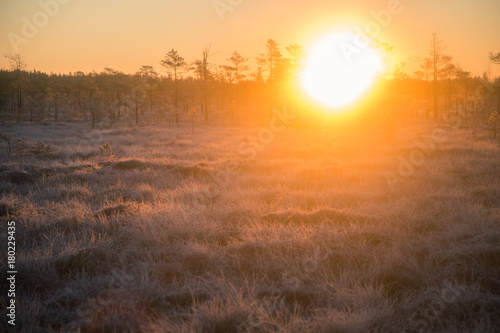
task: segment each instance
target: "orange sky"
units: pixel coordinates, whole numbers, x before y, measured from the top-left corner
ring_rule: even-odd
[[[15,49],[9,39],[18,41],[18,48],[28,64],[28,68],[47,72],[102,71],[106,66],[128,73],[134,73],[143,65],[150,65],[165,73],[159,62],[170,49],[174,48],[189,61],[201,56],[202,49],[210,43],[212,47],[212,62],[223,64],[234,50],[251,59],[251,65],[255,64],[254,57],[261,53],[268,38],[274,38],[283,47],[294,41],[309,49],[320,39],[338,29],[349,30],[358,27],[363,29],[375,19],[370,13],[388,9],[388,3],[399,3],[400,13],[393,15],[386,26],[381,26],[378,38],[395,46],[398,58],[408,63],[406,71],[411,73],[416,69],[408,60],[409,56],[426,56],[429,50],[432,32],[439,32],[448,47],[446,51],[465,69],[479,75],[488,70],[495,76],[500,75],[500,66],[488,63],[488,51],[500,52],[500,0],[464,0],[442,1],[420,0],[392,0],[388,1],[370,0],[357,1],[323,0],[296,1],[274,0],[147,0],[137,1],[115,0],[0,0],[0,54],[14,53]],[[226,3],[226,11],[219,14],[214,7]],[[35,21],[39,26],[35,31],[25,28]],[[50,15],[43,13],[42,4],[52,4],[48,10]],[[2,56],[0,68],[8,68],[8,61]]]

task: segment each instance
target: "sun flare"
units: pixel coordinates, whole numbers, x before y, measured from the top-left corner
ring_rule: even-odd
[[[360,48],[355,42],[355,36],[348,32],[340,32],[327,37],[316,45],[307,60],[306,65],[301,80],[302,85],[308,94],[316,100],[329,107],[336,108],[340,108],[349,105],[360,97],[368,88],[374,80],[382,64],[381,60],[377,53],[373,49],[368,46]]]

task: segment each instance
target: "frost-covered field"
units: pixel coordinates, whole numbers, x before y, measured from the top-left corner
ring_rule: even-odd
[[[454,332],[499,332],[500,309],[500,146],[487,132],[475,133],[469,128],[455,129],[443,123],[437,132],[431,125],[417,124],[405,127],[389,139],[375,128],[287,129],[272,133],[261,128],[197,127],[192,135],[190,127],[128,127],[91,131],[86,125],[60,124],[45,126],[1,125],[0,132],[12,136],[10,155],[6,140],[0,141],[0,205],[2,262],[7,262],[7,221],[16,221],[17,276],[16,281],[16,325],[28,332],[50,331],[75,332],[194,332],[403,332],[439,331]],[[7,293],[1,292],[2,309],[8,305]],[[2,269],[0,276],[6,288],[7,271]],[[2,315],[0,326],[6,327],[8,318]]]

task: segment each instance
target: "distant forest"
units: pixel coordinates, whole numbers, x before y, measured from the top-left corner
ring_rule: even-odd
[[[41,123],[67,121],[86,121],[94,128],[97,124],[108,126],[121,123],[150,124],[168,122],[171,126],[184,121],[220,120],[232,125],[243,125],[251,121],[266,121],[272,113],[273,108],[287,107],[298,114],[308,115],[314,106],[298,98],[297,79],[304,62],[306,54],[300,45],[290,43],[283,52],[278,43],[269,39],[265,45],[264,52],[256,58],[258,67],[250,72],[249,60],[235,51],[224,64],[210,63],[210,46],[202,50],[200,59],[188,63],[174,48],[160,61],[167,75],[156,72],[152,66],[142,66],[135,74],[129,75],[107,67],[100,74],[94,71],[90,73],[77,72],[64,75],[43,73],[35,70],[29,71],[21,54],[6,55],[11,64],[10,70],[0,70],[0,123],[11,122]],[[467,121],[491,122],[500,112],[500,78],[490,78],[485,72],[482,77],[476,76],[454,64],[452,57],[444,53],[443,41],[434,39],[428,58],[414,58],[410,61],[419,61],[420,69],[411,74],[405,72],[403,63],[387,68],[362,105],[358,107],[364,119],[370,120],[397,117],[421,119],[446,119],[452,115],[458,115]],[[394,51],[390,45],[378,43],[382,56],[389,59]],[[500,65],[500,54],[491,53],[489,57],[493,65]]]

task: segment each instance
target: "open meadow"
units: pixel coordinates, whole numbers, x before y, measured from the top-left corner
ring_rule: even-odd
[[[16,329],[26,332],[465,332],[500,332],[500,143],[489,133],[443,121],[406,124],[388,135],[379,126],[329,126],[307,129],[290,126],[240,127],[201,125],[192,132],[191,126],[132,126],[90,130],[88,124],[58,123],[47,125],[1,125],[0,132],[16,135],[9,150],[6,139],[0,142],[0,205],[2,262],[7,262],[7,221],[16,221]],[[7,288],[7,270],[0,271],[2,288]],[[1,308],[8,306],[7,293],[1,293]],[[0,325],[7,328],[8,317],[1,316]]]

